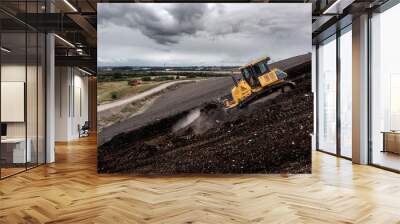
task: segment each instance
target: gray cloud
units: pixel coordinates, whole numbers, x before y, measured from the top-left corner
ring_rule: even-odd
[[[172,65],[239,65],[260,56],[270,55],[274,61],[311,51],[311,4],[283,4],[247,3],[241,4],[235,3],[213,4],[195,3],[177,4],[143,3],[99,3],[98,8],[98,20],[99,44],[98,49],[99,65],[143,65],[147,66]]]
[[[152,4],[114,4],[107,7],[101,7],[100,13],[100,27],[111,23],[115,25],[121,25],[140,30],[144,35],[160,44],[174,44],[179,42],[180,37],[194,34],[199,30],[203,30],[203,25],[202,20],[208,6],[204,4],[169,4],[161,9],[155,10],[156,6]]]

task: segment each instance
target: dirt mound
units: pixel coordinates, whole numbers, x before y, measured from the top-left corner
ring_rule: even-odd
[[[311,136],[313,125],[313,98],[311,94],[311,80],[309,76],[297,81],[297,86],[294,90],[282,94],[273,99],[250,106],[244,109],[228,112],[224,111],[219,103],[213,102],[204,105],[155,122],[152,124],[130,132],[118,135],[98,148],[98,172],[103,173],[119,172],[137,174],[163,174],[167,175],[176,174],[244,173],[311,173]]]

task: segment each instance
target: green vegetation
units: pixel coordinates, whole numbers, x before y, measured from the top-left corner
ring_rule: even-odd
[[[122,81],[126,81],[134,79],[139,79],[143,81],[160,81],[190,78],[188,79],[198,78],[202,78],[219,77],[228,76],[232,73],[227,72],[223,73],[219,72],[205,71],[179,71],[181,72],[173,71],[134,71],[130,72],[100,72],[98,76],[98,82]]]
[[[151,77],[142,77],[141,80],[144,81],[151,81]]]
[[[203,79],[207,78],[227,76],[231,74],[229,71],[220,72],[208,71],[142,71],[114,71],[100,72],[97,78],[98,80],[98,92],[97,96],[99,104],[120,99],[135,94],[140,93],[155,87],[162,83],[175,80],[196,79]],[[139,80],[143,83],[135,86],[130,86],[127,82],[134,79]]]
[[[118,98],[117,92],[111,92],[111,98],[114,100]]]
[[[156,76],[158,77],[153,77],[152,80],[155,81],[164,81],[173,80],[176,78],[173,76]]]
[[[127,105],[120,111],[109,116],[103,117],[105,116],[100,116],[98,122],[99,127],[101,128],[109,125],[112,124],[123,121],[124,119],[128,118],[141,110],[147,103],[151,102],[152,97],[148,97],[140,101],[131,103]]]
[[[113,82],[99,82],[97,85],[98,89],[97,87],[98,95],[97,93],[98,103],[102,104],[106,102],[111,101],[117,100],[127,96],[140,93],[155,87],[163,83],[164,82],[146,82],[136,86],[130,86],[127,81],[115,81]]]
[[[101,129],[109,125],[119,122],[121,122],[126,119],[132,116],[141,111],[147,110],[146,109],[146,107],[150,105],[156,98],[165,93],[171,90],[178,89],[181,85],[185,85],[193,82],[187,82],[185,83],[179,83],[172,86],[170,86],[165,89],[146,97],[145,98],[135,102],[130,103],[125,106],[121,109],[118,109],[112,112],[112,114],[101,114],[101,112],[98,116],[98,127]]]

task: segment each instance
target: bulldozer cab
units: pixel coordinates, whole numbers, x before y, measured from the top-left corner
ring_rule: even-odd
[[[269,56],[265,58],[261,59],[251,63],[245,66],[240,69],[244,80],[252,87],[256,87],[261,85],[260,84],[258,77],[259,77],[269,72],[270,72],[270,70],[268,64]]]
[[[256,76],[258,77],[270,72],[269,65],[268,67],[268,62],[267,60],[263,60],[257,63],[253,66],[255,71]]]
[[[254,70],[250,67],[245,67],[247,68],[242,68],[241,71],[243,79],[252,87],[256,87],[260,85],[260,84],[257,78],[254,74]]]

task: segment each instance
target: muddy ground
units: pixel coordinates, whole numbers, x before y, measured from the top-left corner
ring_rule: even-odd
[[[213,174],[232,173],[236,174],[249,173],[311,173],[311,136],[313,125],[313,98],[311,92],[311,79],[309,74],[306,77],[297,80],[297,87],[293,90],[281,94],[273,99],[255,103],[246,108],[240,110],[227,112],[222,109],[220,102],[212,102],[206,103],[199,107],[179,113],[130,132],[118,135],[98,148],[98,173],[109,173],[118,172],[134,174],[168,175],[181,174]]]

